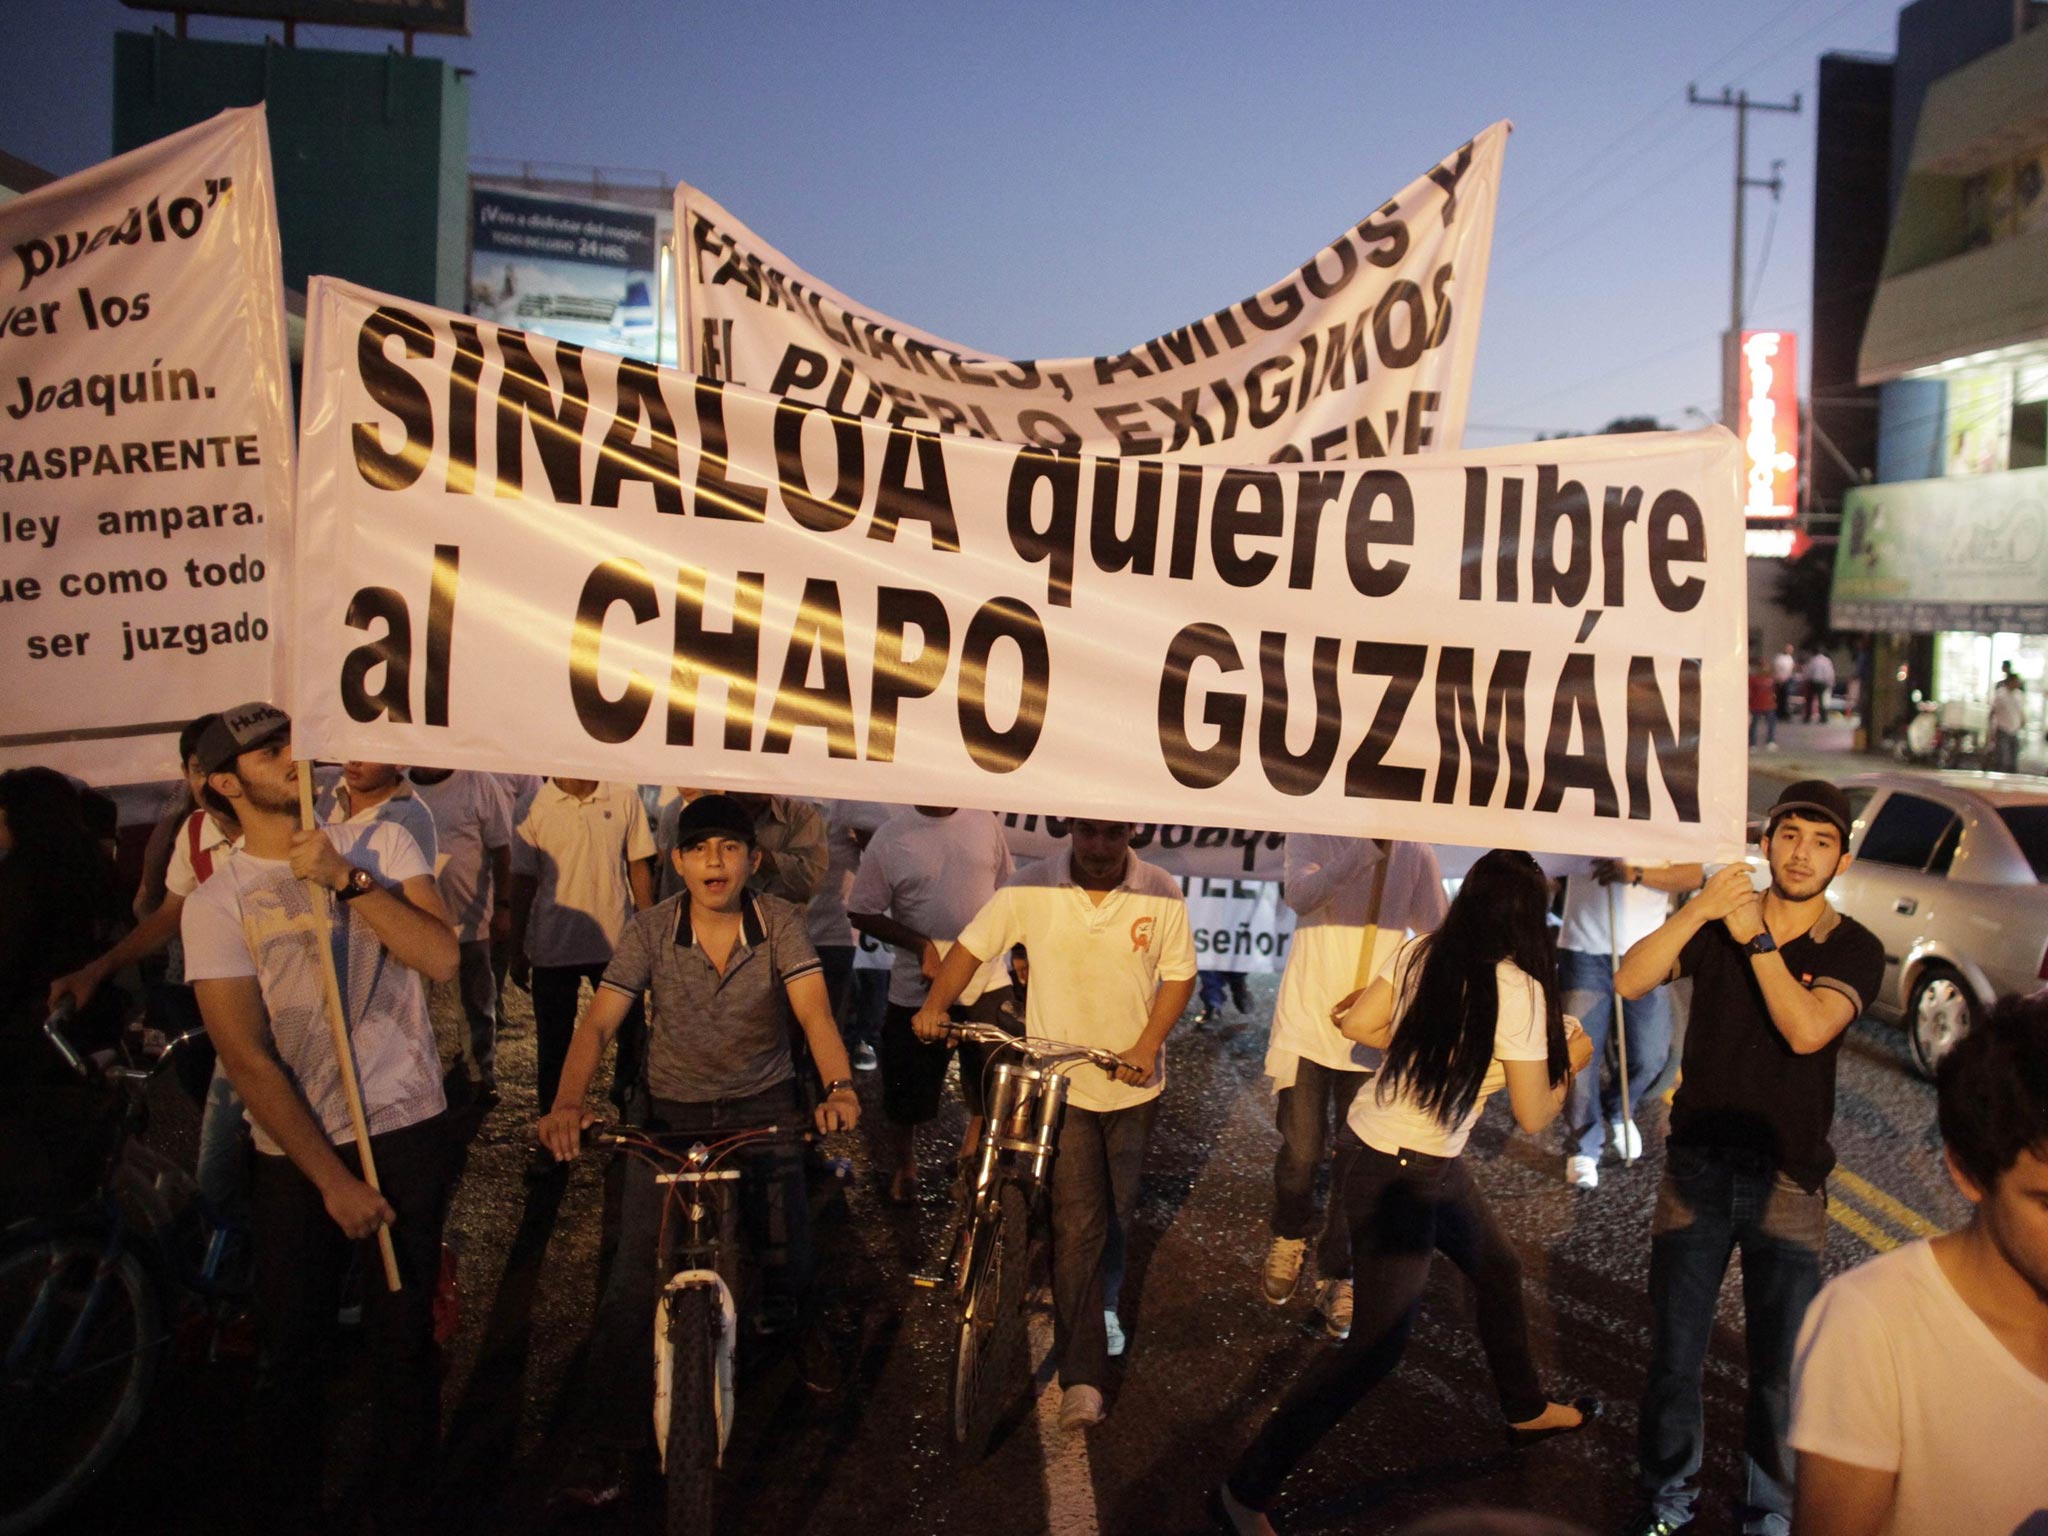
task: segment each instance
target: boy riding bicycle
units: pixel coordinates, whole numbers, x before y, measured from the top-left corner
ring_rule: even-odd
[[[851,1130],[860,1116],[847,1056],[833,1021],[819,961],[807,938],[805,911],[778,898],[749,892],[746,882],[759,860],[751,817],[729,797],[714,795],[693,800],[682,813],[671,859],[687,890],[631,918],[573,1037],[552,1109],[538,1123],[540,1142],[562,1162],[576,1157],[582,1131],[597,1120],[584,1103],[602,1053],[643,991],[653,992],[647,1055],[648,1129],[715,1139],[735,1129],[796,1124],[802,1113],[789,1050],[789,1015],[801,1026],[825,1089],[814,1119],[820,1132]],[[593,1325],[588,1367],[594,1385],[583,1466],[563,1483],[562,1494],[585,1503],[609,1503],[621,1493],[633,1457],[652,1439],[652,1326],[661,1280],[662,1191],[646,1164],[628,1161],[618,1249]],[[765,1274],[764,1325],[791,1322],[810,1275],[808,1212],[801,1155],[784,1145],[761,1153],[746,1225],[750,1244],[781,1249],[780,1273]]]

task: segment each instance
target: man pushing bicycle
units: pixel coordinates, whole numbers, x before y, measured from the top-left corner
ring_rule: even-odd
[[[682,812],[671,857],[686,891],[630,918],[572,1040],[553,1106],[537,1125],[541,1144],[565,1163],[577,1155],[583,1130],[597,1121],[585,1098],[604,1051],[642,991],[653,993],[647,1049],[648,1129],[715,1140],[738,1129],[797,1125],[803,1117],[788,1044],[791,1013],[804,1033],[825,1089],[814,1119],[820,1132],[852,1130],[860,1117],[848,1059],[832,1017],[820,963],[807,937],[805,912],[788,902],[746,889],[759,857],[752,818],[732,798],[714,794],[693,800]],[[652,1325],[662,1281],[663,1190],[650,1166],[628,1159],[618,1248],[593,1325],[588,1367],[593,1385],[584,1444],[560,1486],[561,1495],[586,1504],[609,1504],[622,1493],[633,1461],[652,1440]],[[756,1249],[779,1250],[780,1265],[766,1266],[761,1324],[770,1327],[792,1323],[808,1283],[811,1259],[803,1163],[799,1150],[784,1142],[761,1150],[744,1225]]]
[[[1069,846],[1014,874],[967,926],[944,960],[913,1026],[922,1039],[944,1038],[952,1023],[947,1010],[984,962],[1022,942],[1031,958],[1025,1033],[1115,1051],[1124,1062],[1112,1080],[1091,1073],[1074,1076],[1059,1138],[1051,1195],[1055,1351],[1062,1390],[1060,1424],[1070,1432],[1103,1422],[1108,1355],[1121,1352],[1122,1332],[1116,1309],[1123,1266],[1123,1228],[1135,1206],[1145,1147],[1164,1082],[1163,1043],[1194,991],[1197,967],[1184,899],[1175,879],[1130,852],[1131,823],[1074,820]]]

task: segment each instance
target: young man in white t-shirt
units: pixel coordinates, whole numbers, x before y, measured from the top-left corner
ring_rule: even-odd
[[[231,806],[244,830],[243,850],[187,899],[181,920],[187,972],[215,1046],[254,1123],[258,1153],[251,1222],[261,1354],[249,1417],[257,1440],[251,1478],[268,1515],[302,1517],[320,1501],[326,1359],[351,1251],[389,1225],[404,1288],[392,1294],[375,1278],[365,1285],[365,1334],[375,1365],[373,1452],[382,1528],[408,1528],[423,1515],[438,1443],[439,1359],[433,1336],[432,1301],[454,1165],[424,981],[454,978],[458,949],[425,857],[406,829],[388,822],[300,831],[289,718],[265,703],[226,709],[200,740],[208,800]],[[314,886],[331,892],[331,947],[381,1191],[364,1182],[324,998]],[[364,1273],[381,1275],[373,1254]]]
[[[1558,948],[1558,976],[1564,1011],[1578,1018],[1593,1047],[1593,1068],[1574,1077],[1563,1117],[1567,1183],[1588,1191],[1598,1186],[1600,1157],[1611,1127],[1616,1147],[1627,1162],[1642,1156],[1638,1107],[1667,1063],[1671,1048],[1672,1016],[1669,986],[1659,986],[1621,1005],[1627,1060],[1627,1113],[1624,1117],[1620,1082],[1601,1083],[1615,1001],[1613,978],[1618,958],[1664,923],[1674,894],[1688,894],[1700,886],[1704,870],[1698,863],[1653,865],[1620,859],[1594,859],[1568,876]]]
[[[654,905],[654,842],[639,793],[632,785],[556,777],[541,785],[515,827],[512,853],[511,976],[515,983],[530,987],[535,1022],[538,1102],[543,1113],[552,1107],[574,1029],[581,985],[598,986],[628,916]],[[622,1105],[638,1079],[646,1042],[641,1008],[634,1006],[621,1027],[614,1076],[613,1101]],[[529,1171],[542,1174],[558,1167],[550,1158],[535,1158]]]
[[[1070,846],[1018,872],[969,923],[941,964],[913,1027],[925,1039],[944,1038],[951,1006],[988,961],[998,961],[1021,942],[1030,956],[1026,1033],[1117,1051],[1124,1063],[1112,1080],[1090,1067],[1074,1072],[1051,1182],[1055,1348],[1062,1391],[1060,1425],[1071,1430],[1101,1422],[1105,1414],[1102,1392],[1121,1268],[1110,1231],[1126,1224],[1135,1205],[1145,1146],[1164,1083],[1163,1042],[1194,991],[1197,965],[1183,896],[1175,879],[1129,852],[1130,822],[1072,821]]]
[[[951,1052],[944,1043],[918,1040],[911,1021],[926,999],[929,981],[939,970],[943,953],[1015,870],[999,821],[990,811],[918,805],[891,817],[874,835],[862,859],[847,902],[852,926],[894,947],[881,1052],[884,1107],[892,1156],[889,1190],[892,1203],[910,1204],[919,1181],[913,1131],[937,1115]],[[992,957],[961,991],[958,1001],[974,1007],[977,1021],[1001,1023],[999,1008],[1010,994],[1004,953]],[[982,1112],[980,1085],[984,1060],[977,1048],[962,1048],[961,1087],[971,1115],[961,1155],[977,1144]]]
[[[411,834],[432,867],[439,864],[439,841],[434,819],[425,802],[416,796],[402,766],[351,760],[342,765],[340,777],[316,802],[316,818],[323,824],[359,824],[380,820],[395,821]]]
[[[2021,1533],[2048,1529],[2048,993],[2008,999],[1944,1058],[1938,1070],[1939,1121],[1950,1175],[1975,1209],[1965,1228],[1888,1252],[1831,1281],[1807,1312],[1796,1349],[1791,1445],[1798,1453],[1794,1530],[1801,1536],[1884,1536],[1920,1532]]]

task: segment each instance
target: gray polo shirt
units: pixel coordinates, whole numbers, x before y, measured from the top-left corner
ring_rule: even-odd
[[[779,897],[743,892],[741,932],[722,978],[694,937],[686,891],[628,919],[601,984],[630,997],[652,990],[648,1064],[649,1086],[654,1098],[693,1103],[755,1095],[792,1077],[790,1015],[785,987],[792,979],[821,970],[808,936],[804,911]]]

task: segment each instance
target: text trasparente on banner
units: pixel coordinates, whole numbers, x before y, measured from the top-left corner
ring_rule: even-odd
[[[1221,464],[1375,458],[1456,447],[1462,441],[1508,125],[1501,121],[1459,148],[1278,284],[1119,354],[1034,361],[995,357],[927,333],[858,303],[805,271],[697,188],[679,184],[674,197],[679,253],[678,325],[685,365],[700,375],[921,430],[1103,455],[1158,456]]]
[[[1735,439],[1724,431],[1573,440],[1477,454],[1314,468],[1094,458],[895,429],[319,281],[310,308],[294,594],[301,643],[292,696],[303,750],[323,755],[1112,818],[1605,854],[1623,840],[1637,858],[1723,858],[1739,848],[1745,812],[1743,569]]]
[[[43,763],[107,784],[162,778],[176,770],[175,733],[195,713],[272,690],[272,534],[288,516],[293,473],[282,283],[264,111],[237,109],[0,206],[0,636],[0,675],[8,679],[0,728],[0,767]]]

